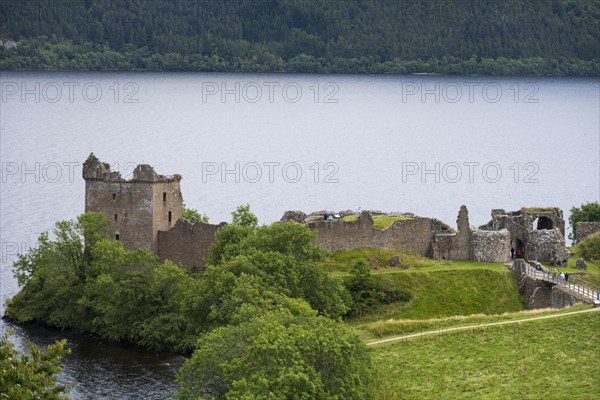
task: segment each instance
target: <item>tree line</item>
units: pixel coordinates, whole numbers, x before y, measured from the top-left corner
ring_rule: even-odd
[[[0,37],[18,40],[17,49],[0,48],[0,69],[167,70],[262,72],[410,73],[416,72],[458,74],[523,75],[599,75],[600,7],[598,2],[583,0],[555,0],[539,2],[523,0],[504,1],[494,0],[411,1],[389,0],[251,0],[136,0],[125,2],[110,0],[61,0],[50,3],[45,0],[9,2],[0,8]]]
[[[160,262],[155,254],[146,249],[126,250],[119,241],[109,236],[109,219],[102,213],[84,213],[75,221],[58,221],[51,235],[47,232],[40,234],[38,246],[19,256],[14,265],[14,273],[22,290],[7,303],[6,317],[21,322],[34,322],[79,332],[92,333],[110,340],[134,343],[156,351],[172,351],[191,356],[178,373],[179,399],[214,398],[245,398],[368,399],[374,396],[370,354],[360,339],[343,325],[341,317],[362,312],[375,304],[409,301],[411,294],[381,286],[370,274],[365,263],[357,263],[352,276],[342,279],[333,277],[320,265],[326,252],[314,244],[315,232],[303,224],[284,222],[261,226],[246,204],[233,212],[233,222],[220,228],[210,249],[207,270],[202,273],[187,272],[169,261]]]

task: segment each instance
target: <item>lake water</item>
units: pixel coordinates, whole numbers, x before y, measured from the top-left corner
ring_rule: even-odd
[[[525,78],[244,74],[148,73],[43,73],[1,72],[0,115],[2,176],[0,206],[2,254],[0,292],[3,298],[13,296],[18,289],[10,268],[17,252],[34,245],[40,232],[51,228],[56,220],[74,218],[84,210],[84,182],[81,176],[81,165],[91,151],[128,177],[137,163],[151,163],[159,174],[182,174],[182,191],[186,204],[208,215],[211,222],[229,221],[231,210],[247,202],[263,223],[278,220],[286,210],[367,209],[411,212],[440,219],[454,226],[460,205],[469,207],[471,225],[478,226],[489,221],[491,208],[514,210],[524,206],[559,206],[568,214],[569,208],[600,199],[600,80],[596,78]],[[74,350],[65,360],[61,381],[74,382],[73,399],[165,399],[177,388],[173,378],[182,358],[166,356],[37,327],[16,327],[15,342],[22,348],[27,338],[40,345],[67,336]],[[10,325],[2,321],[2,332]]]

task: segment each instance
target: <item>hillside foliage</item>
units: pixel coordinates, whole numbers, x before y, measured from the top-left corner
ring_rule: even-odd
[[[364,72],[414,73],[419,72],[462,74],[518,75],[597,75],[600,49],[600,7],[598,2],[585,0],[515,1],[482,0],[478,1],[320,0],[136,0],[125,2],[114,0],[65,0],[53,2],[50,8],[45,0],[10,2],[0,9],[0,38],[17,40],[19,47],[10,50],[0,47],[0,69],[92,69],[225,71],[254,72],[270,71],[359,73]]]

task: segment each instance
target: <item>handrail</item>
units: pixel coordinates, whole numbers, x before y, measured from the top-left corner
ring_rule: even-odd
[[[600,291],[597,289],[582,283],[573,283],[565,279],[560,278],[559,274],[542,271],[539,271],[526,262],[524,263],[525,269],[525,273],[529,276],[535,279],[540,279],[565,288],[571,291],[593,299],[600,299]],[[514,262],[509,269],[513,270]]]

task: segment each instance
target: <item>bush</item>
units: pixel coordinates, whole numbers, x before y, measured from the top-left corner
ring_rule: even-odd
[[[595,262],[600,262],[600,232],[594,234],[589,236],[579,244],[578,243],[577,249],[578,255],[588,261]]]
[[[405,302],[411,299],[412,295],[404,290],[391,288],[380,279],[373,278],[369,265],[363,260],[359,260],[352,265],[349,279],[346,280],[346,286],[352,297],[353,301],[352,307],[348,314],[353,315],[357,315],[378,304],[387,304],[395,302]]]
[[[600,221],[600,203],[596,202],[591,202],[583,204],[579,207],[575,207],[571,208],[570,212],[569,221],[571,228],[572,232],[569,234],[569,238],[574,242],[576,240],[577,234],[576,230],[578,222],[591,222]]]

